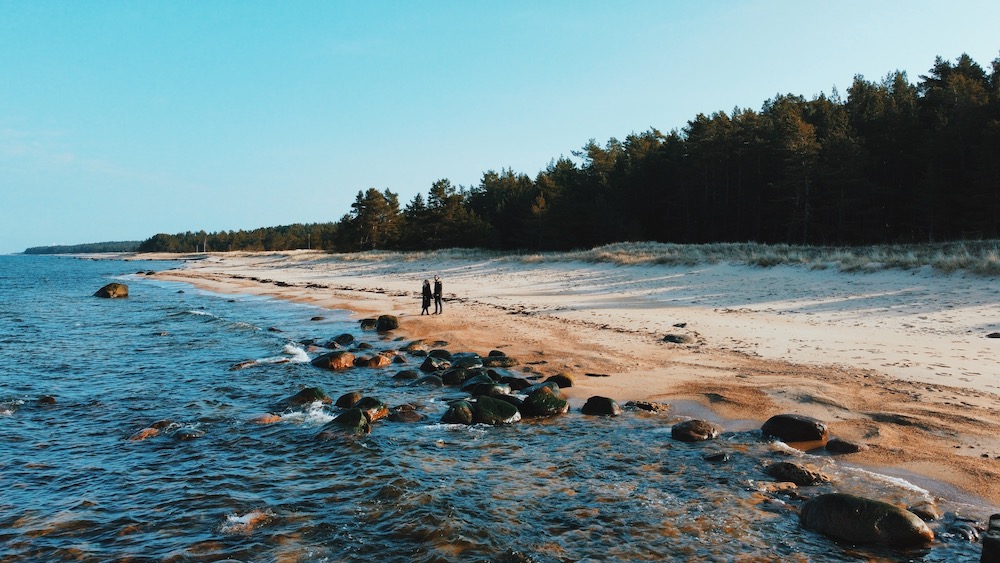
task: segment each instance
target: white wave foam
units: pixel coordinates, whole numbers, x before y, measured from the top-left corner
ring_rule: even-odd
[[[290,361],[297,363],[306,363],[310,361],[310,358],[304,349],[299,345],[292,343],[286,343],[282,349],[282,353],[292,357]]]
[[[282,421],[313,426],[321,426],[333,420],[335,417],[324,410],[322,401],[315,401],[305,406],[304,411],[292,411],[281,415]]]
[[[846,472],[853,472],[871,480],[880,481],[893,486],[919,494],[929,499],[933,498],[929,491],[918,486],[905,479],[866,470],[861,468],[845,466],[841,469]]]

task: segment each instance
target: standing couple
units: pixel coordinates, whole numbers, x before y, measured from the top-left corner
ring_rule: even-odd
[[[422,311],[420,315],[431,314],[428,312],[432,296],[434,300],[435,308],[434,314],[440,314],[443,312],[442,289],[442,283],[439,276],[435,275],[434,279],[433,294],[429,280],[424,279],[422,293]]]

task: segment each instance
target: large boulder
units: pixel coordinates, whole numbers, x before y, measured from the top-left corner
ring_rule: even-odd
[[[761,430],[764,435],[776,437],[785,442],[800,442],[825,440],[829,434],[826,424],[814,418],[796,414],[781,414],[773,416],[762,425]]]
[[[722,430],[720,426],[709,421],[697,419],[693,419],[676,424],[671,428],[671,437],[676,440],[686,442],[696,442],[712,440],[718,438]]]
[[[888,503],[843,493],[832,493],[818,496],[806,502],[800,511],[800,523],[804,528],[821,533],[835,539],[857,545],[876,544],[902,548],[926,545],[934,540],[934,535],[925,522],[911,512]]]
[[[128,286],[120,283],[109,283],[98,290],[93,296],[104,298],[123,298],[128,297]]]
[[[582,414],[600,416],[619,416],[623,411],[617,402],[610,398],[598,396],[591,396],[586,402],[581,409]]]
[[[362,410],[354,408],[345,411],[326,424],[317,436],[320,439],[333,439],[339,435],[348,434],[368,434],[371,430],[370,422]]]
[[[525,416],[538,417],[553,416],[568,413],[569,406],[568,402],[549,386],[543,386],[526,397],[522,405],[522,411]]]
[[[371,397],[364,397],[352,406],[355,409],[361,410],[371,424],[372,423],[387,417],[390,413],[388,405],[379,399]]]
[[[390,315],[382,315],[377,318],[375,329],[379,332],[386,332],[394,330],[399,327],[399,323],[397,317]]]
[[[460,424],[469,425],[473,424],[474,418],[474,413],[472,404],[469,401],[461,400],[450,404],[448,409],[443,416],[441,422],[448,424]]]
[[[494,425],[511,424],[520,420],[521,415],[516,406],[505,401],[486,396],[480,396],[473,406],[473,421],[477,423]]]
[[[311,364],[316,367],[332,370],[343,370],[354,366],[355,357],[352,353],[345,351],[337,351],[321,355],[311,360]]]

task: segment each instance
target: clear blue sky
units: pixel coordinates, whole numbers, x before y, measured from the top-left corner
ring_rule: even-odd
[[[875,81],[898,69],[915,83],[939,55],[952,61],[964,52],[985,68],[1000,55],[1000,3],[995,0],[907,1],[542,1],[96,1],[0,0],[0,253],[20,252],[28,246],[145,239],[159,232],[213,231],[339,220],[358,191],[373,187],[397,192],[403,205],[442,177],[464,187],[478,184],[484,171],[508,168],[534,176],[554,158],[569,155],[593,138],[600,143],[654,127],[663,131],[682,128],[694,115],[739,107],[756,109],[779,92],[811,97],[838,88],[844,96],[856,73]]]

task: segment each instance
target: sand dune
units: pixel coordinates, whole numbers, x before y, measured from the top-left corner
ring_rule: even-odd
[[[678,412],[720,421],[730,428],[753,428],[773,414],[796,411],[829,421],[833,435],[869,443],[870,450],[850,456],[853,463],[919,479],[934,479],[1000,506],[1000,395],[1000,339],[986,336],[1000,330],[1000,284],[993,278],[921,270],[851,273],[786,266],[763,268],[725,264],[694,266],[621,266],[575,262],[523,262],[497,258],[437,258],[433,261],[354,259],[314,252],[299,252],[214,254],[159,275],[162,279],[184,280],[214,291],[261,294],[354,311],[360,316],[387,313],[400,317],[401,331],[410,337],[447,340],[453,350],[485,352],[499,348],[524,362],[524,368],[545,374],[567,372],[576,379],[570,394],[580,404],[592,394],[622,400],[657,400],[671,403]],[[437,273],[445,282],[445,312],[439,316],[419,316],[421,281]],[[678,344],[663,341],[668,333],[690,337],[690,343]]]

